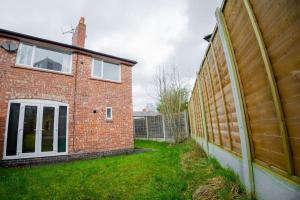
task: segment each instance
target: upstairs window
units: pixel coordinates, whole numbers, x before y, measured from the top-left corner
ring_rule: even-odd
[[[43,69],[47,70],[56,71],[67,73],[71,73],[71,54],[62,51],[52,50],[41,47],[35,46],[36,45],[25,44],[21,43],[18,51],[17,60],[17,64],[31,67]]]
[[[92,73],[92,77],[94,78],[98,78],[106,80],[116,81],[117,82],[121,82],[121,69],[120,65],[107,62],[100,60],[95,59],[93,60]]]

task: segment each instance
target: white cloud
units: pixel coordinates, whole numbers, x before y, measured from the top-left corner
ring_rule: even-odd
[[[152,97],[156,94],[149,95],[152,78],[155,74],[158,66],[164,63],[164,62],[171,54],[175,49],[177,43],[181,42],[187,32],[188,19],[186,15],[186,8],[187,6],[184,1],[180,1],[170,7],[169,5],[161,7],[150,15],[143,19],[143,23],[133,29],[128,29],[124,31],[120,30],[114,32],[93,42],[92,48],[104,52],[117,51],[119,55],[126,55],[135,59],[140,63],[134,67],[133,80],[134,80],[133,93],[134,105],[135,109],[140,109],[145,106],[147,101],[154,101]],[[148,84],[139,80],[147,78]]]
[[[206,1],[192,0],[171,0],[173,1],[159,0],[144,1],[138,0],[91,0],[87,1],[81,0],[51,0],[46,1],[30,0],[23,1],[11,0],[2,0],[1,3],[2,12],[0,12],[0,26],[3,28],[60,42],[71,43],[71,35],[62,36],[61,31],[69,29],[71,23],[74,27],[81,16],[85,16],[87,27],[87,33],[86,48],[130,59],[137,60],[138,64],[133,69],[133,93],[134,109],[139,110],[143,108],[147,103],[155,103],[155,92],[153,89],[153,77],[159,66],[174,65],[178,66],[183,79],[188,83],[192,84],[195,79],[196,72],[199,68],[207,43],[202,39],[204,35],[211,32],[215,23],[214,11],[217,5],[221,5],[221,0]]]

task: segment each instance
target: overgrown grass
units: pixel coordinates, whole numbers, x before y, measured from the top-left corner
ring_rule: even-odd
[[[232,171],[222,169],[216,160],[206,158],[205,154],[198,148],[194,142],[190,141],[177,145],[170,145],[166,143],[153,142],[149,141],[135,141],[136,147],[155,149],[153,151],[144,153],[103,158],[40,166],[21,168],[0,168],[0,199],[81,199],[190,199],[195,198],[210,199],[247,199],[237,178]],[[221,180],[221,187],[217,187],[213,180]],[[208,191],[209,195],[205,195]]]

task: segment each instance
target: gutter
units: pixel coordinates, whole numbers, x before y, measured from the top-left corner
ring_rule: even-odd
[[[0,28],[0,35],[8,37],[14,39],[16,39],[20,40],[24,38],[27,39],[42,42],[55,45],[60,46],[74,50],[77,52],[84,54],[91,55],[96,55],[106,57],[115,60],[119,61],[123,64],[130,65],[128,66],[133,66],[138,63],[137,62],[137,61],[132,60],[119,57],[91,50],[83,48],[76,46],[58,42],[50,40],[37,37],[25,34],[12,31],[3,29]]]

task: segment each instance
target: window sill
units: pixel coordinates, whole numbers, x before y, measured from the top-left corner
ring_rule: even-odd
[[[68,155],[68,152],[53,152],[49,153],[34,153],[25,155],[17,156],[19,155],[8,156],[4,155],[3,158],[3,160],[11,160],[18,159],[35,158],[44,157],[59,156]]]
[[[113,121],[113,119],[106,119],[105,121],[108,123],[112,123]]]
[[[15,64],[17,65],[13,65],[10,67],[16,68],[20,68],[29,70],[40,71],[50,73],[63,75],[68,76],[74,76],[73,74],[62,72],[56,71],[45,69],[28,66],[20,65]]]
[[[101,81],[113,83],[119,84],[123,84],[122,83],[121,81],[116,81],[105,79],[94,77],[89,78],[92,80]]]

